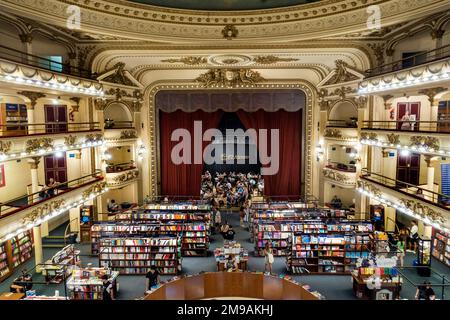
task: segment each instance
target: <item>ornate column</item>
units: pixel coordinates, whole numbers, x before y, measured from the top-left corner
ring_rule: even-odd
[[[31,126],[35,123],[34,110],[38,99],[41,98],[45,97],[45,94],[39,92],[27,91],[19,91],[21,92],[17,92],[17,93],[26,97],[30,100],[30,103],[26,103],[27,109],[27,121],[29,126],[28,129],[28,134],[38,133],[38,129],[33,126]]]
[[[432,164],[433,160],[432,159],[433,157],[429,155],[425,155],[424,157],[427,165],[427,180],[426,189],[432,192],[434,192],[434,183],[435,169],[433,165]],[[425,194],[428,192],[425,192],[424,195],[425,199],[427,199],[431,201],[437,201],[437,199],[433,199],[432,194]]]
[[[42,244],[41,225],[33,227],[33,231],[34,249],[35,259],[36,271],[37,273],[41,273],[41,268],[43,267],[38,265],[43,263],[43,251]]]
[[[25,34],[20,34],[19,37],[23,45],[23,50],[28,54],[32,54],[32,42],[33,38],[31,33],[23,33]],[[30,63],[32,58],[30,56],[26,56],[25,58],[24,56],[23,62],[27,64]]]
[[[439,100],[435,99],[435,96],[441,92],[448,90],[447,88],[439,87],[432,87],[434,88],[429,88],[418,91],[418,93],[427,96],[430,103],[430,108],[429,121],[437,121],[438,109]],[[421,126],[420,129],[428,131],[436,131],[438,130],[437,123],[429,123],[431,124]]]
[[[32,193],[35,193],[39,191],[38,169],[38,168],[40,161],[40,157],[33,157],[30,159],[28,159],[28,163],[30,164],[31,182],[32,188]],[[30,200],[33,202],[33,199]]]
[[[440,29],[433,29],[431,33],[431,36],[434,41],[435,39],[435,49],[440,49],[442,46],[442,39],[445,32],[445,30],[443,30],[439,28]],[[436,58],[437,58],[441,57],[442,53],[441,50],[437,50],[436,53]]]

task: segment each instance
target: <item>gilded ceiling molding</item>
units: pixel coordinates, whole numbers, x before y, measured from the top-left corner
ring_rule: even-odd
[[[349,66],[345,61],[341,60],[336,60],[335,63],[335,70],[334,68],[335,73],[334,74],[324,85],[329,85],[347,82],[357,80],[360,78],[348,71]]]
[[[155,97],[158,91],[163,90],[191,90],[195,89],[200,90],[202,89],[209,90],[196,83],[173,81],[165,81],[163,82],[157,82],[152,85],[147,87],[144,94],[148,99],[149,125],[148,132],[149,142],[148,151],[149,157],[148,161],[149,169],[149,196],[158,196],[158,174],[160,171],[160,164],[158,152],[160,148],[157,144],[157,134],[156,130],[157,126],[155,103]],[[301,79],[297,80],[289,80],[279,80],[280,82],[267,82],[258,86],[261,89],[299,89],[305,92],[306,99],[305,122],[305,132],[306,136],[305,141],[305,167],[304,171],[305,179],[305,194],[311,195],[313,187],[313,170],[317,170],[313,166],[313,152],[312,148],[314,136],[313,123],[313,105],[316,98],[316,87],[307,81]]]
[[[299,39],[327,37],[340,34],[352,27],[355,32],[367,29],[367,7],[372,4],[379,5],[383,16],[383,25],[389,25],[401,22],[399,18],[410,12],[410,17],[417,17],[442,11],[447,3],[443,0],[330,0],[310,4],[274,9],[224,12],[199,11],[161,8],[125,1],[87,0],[83,1],[75,0],[20,0],[2,0],[2,7],[15,12],[27,12],[28,18],[52,23],[61,26],[65,26],[68,5],[77,5],[83,9],[83,29],[86,33],[102,30],[108,35],[114,29],[117,36],[129,36],[143,40],[194,39],[202,41],[223,39],[222,30],[224,25],[235,25],[239,30],[239,40],[270,38],[277,39]]]
[[[161,60],[161,62],[176,63],[182,63],[186,65],[197,65],[206,64],[207,62],[207,58],[203,57],[187,56],[186,57],[178,58],[173,58],[165,59]]]
[[[281,62],[287,62],[298,61],[298,59],[294,58],[283,58],[278,56],[272,55],[261,55],[254,57],[253,60],[255,63],[262,64],[275,64]]]
[[[436,95],[440,93],[448,90],[448,88],[438,87],[434,87],[432,88],[428,88],[418,91],[419,94],[422,94],[427,96],[430,103],[432,105],[434,104],[434,100]]]
[[[237,37],[239,33],[239,32],[235,25],[226,25],[222,30],[221,32],[224,39],[231,40]]]
[[[28,106],[27,104],[27,109],[34,110],[35,105],[37,104],[37,100],[46,96],[46,95],[40,92],[30,91],[20,91],[16,93],[18,94],[26,97],[30,100],[30,104]]]
[[[220,88],[225,87],[225,88],[248,87],[255,87],[261,82],[266,80],[261,76],[259,72],[248,69],[212,69],[207,72],[201,75],[194,80],[200,83],[206,88]]]

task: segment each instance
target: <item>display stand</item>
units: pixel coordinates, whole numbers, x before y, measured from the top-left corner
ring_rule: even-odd
[[[431,274],[431,239],[426,237],[419,237],[417,241],[418,241],[417,258],[417,267],[418,265],[417,271],[420,276],[425,277],[429,277]]]
[[[399,297],[402,285],[402,279],[395,268],[384,267],[359,267],[352,272],[353,290],[354,295],[359,299],[379,300],[392,299]]]
[[[94,209],[93,205],[86,205],[80,207],[80,240],[82,243],[86,243],[91,242],[91,236],[90,231],[93,221]]]
[[[237,269],[241,271],[246,271],[248,268],[248,251],[245,249],[238,243],[234,241],[225,241],[224,247],[219,248],[215,249],[214,254],[217,264],[217,271],[228,271],[226,270],[235,271],[237,263]]]
[[[112,289],[111,293],[113,297],[117,297],[117,290],[118,286],[117,279],[119,272],[115,271],[111,271],[105,268],[89,268],[85,269],[76,269],[72,271],[72,276],[68,280],[66,284],[69,294],[70,299],[75,300],[103,300],[103,281],[101,277],[106,274],[108,276],[108,280],[112,283]]]
[[[47,260],[41,269],[46,281],[54,283],[60,283],[67,277],[71,274],[74,267],[75,266],[79,265],[80,261],[79,256],[80,250],[75,249],[72,244],[65,247],[54,255],[51,259]]]

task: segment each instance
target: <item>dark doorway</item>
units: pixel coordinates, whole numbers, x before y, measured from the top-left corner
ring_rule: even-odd
[[[46,129],[46,133],[56,133],[67,132],[67,107],[64,105],[44,105],[45,115]]]
[[[397,180],[399,181],[408,183],[414,185],[419,185],[420,169],[420,154],[413,153],[409,155],[404,155],[398,154],[397,161]],[[404,188],[405,186],[404,184],[397,182],[397,187]]]
[[[59,183],[63,183],[67,181],[67,173],[66,156],[65,152],[61,157],[57,157],[54,155],[45,156],[44,159],[45,181],[45,184],[47,185],[51,177],[52,178]]]
[[[257,141],[250,141],[249,137],[240,136],[232,142],[228,140],[229,141],[215,142],[221,144],[223,152],[222,155],[226,157],[234,157],[234,164],[229,164],[225,163],[225,159],[223,164],[204,164],[204,171],[209,171],[214,176],[215,172],[223,173],[232,171],[246,174],[250,172],[253,173],[260,173],[261,165],[257,154],[257,163],[250,163],[250,153],[254,153],[258,154],[256,142]],[[246,129],[235,112],[224,112],[217,129],[222,132],[223,137],[225,137],[227,129],[235,130],[242,129],[245,133]],[[238,163],[237,158],[245,159],[244,163]],[[227,145],[228,143],[228,148],[233,150],[230,155],[227,152]]]
[[[407,110],[409,114],[409,119],[408,123],[410,124],[410,129],[407,129],[413,131],[417,131],[419,130],[419,126],[417,122],[415,122],[420,120],[420,102],[413,102],[411,103],[398,103],[397,108],[397,120],[399,121],[397,124],[397,130],[407,130],[403,128],[402,127],[403,122],[401,121],[406,112]]]

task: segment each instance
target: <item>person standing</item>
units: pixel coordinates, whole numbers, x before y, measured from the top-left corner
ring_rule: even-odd
[[[418,233],[418,228],[417,223],[414,219],[411,224],[409,235],[409,251],[412,252],[416,252],[417,246],[417,240],[419,236]]]
[[[215,214],[214,221],[216,230],[219,230],[220,232],[220,226],[222,222],[221,217],[221,212],[217,209],[215,209]]]
[[[146,275],[146,287],[148,291],[155,288],[155,287],[159,285],[160,281],[160,275],[156,267],[157,266],[151,266],[150,270]]]
[[[402,234],[396,239],[397,240],[396,244],[397,252],[397,257],[400,262],[400,267],[403,267],[404,265],[405,247],[405,239]]]
[[[405,113],[401,119],[402,122],[400,130],[411,130],[411,126],[410,117],[409,111],[405,111]]]
[[[103,286],[102,299],[106,301],[113,300],[113,293],[112,291],[113,287],[112,283],[109,279],[107,275],[106,274],[102,276]]]
[[[265,249],[264,247],[265,265],[265,272],[267,272],[268,271],[271,275],[272,273],[272,265],[274,261],[273,250],[270,244],[270,242],[266,242]]]

